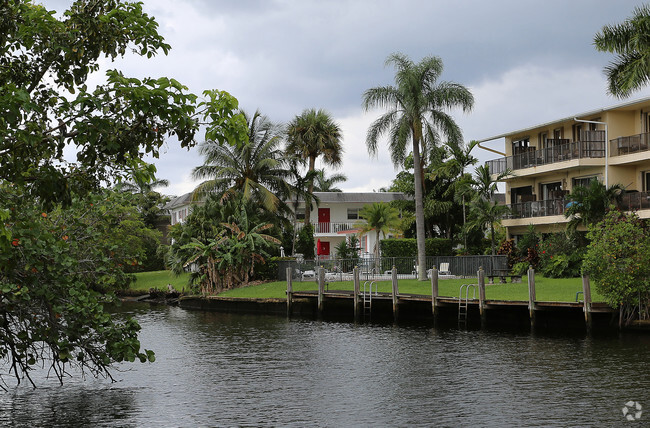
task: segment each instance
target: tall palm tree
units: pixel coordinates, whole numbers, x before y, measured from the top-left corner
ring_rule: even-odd
[[[391,159],[396,167],[402,164],[409,151],[408,143],[410,139],[414,163],[415,193],[416,233],[418,252],[419,280],[426,280],[425,236],[423,198],[423,165],[421,157],[439,138],[439,133],[454,141],[460,141],[462,136],[459,128],[447,111],[460,106],[465,111],[471,110],[474,101],[471,93],[462,85],[451,82],[437,82],[443,70],[443,61],[438,57],[426,57],[416,64],[403,54],[395,53],[388,57],[386,64],[392,64],[396,67],[395,86],[382,86],[369,89],[363,94],[363,105],[366,111],[376,107],[389,109],[371,125],[367,133],[366,144],[371,156],[377,152],[378,141],[381,135],[388,134]]]
[[[494,197],[498,189],[498,182],[513,173],[508,169],[493,177],[491,173],[488,165],[481,165],[475,169],[475,178],[474,180],[476,193],[470,208],[470,216],[472,219],[467,225],[468,230],[477,230],[486,227],[490,228],[491,253],[495,256],[495,225],[499,223],[503,216],[509,212],[509,208],[505,205],[498,204]]]
[[[335,167],[341,165],[343,152],[342,143],[342,132],[339,126],[325,110],[307,109],[293,119],[287,127],[287,136],[288,142],[286,150],[288,154],[305,160],[308,164],[308,172],[315,171],[315,159],[321,157],[325,164]],[[305,210],[305,223],[310,224],[310,206],[306,203]],[[308,188],[309,192],[313,194],[314,188],[313,178],[311,179]]]
[[[650,5],[635,6],[632,16],[620,24],[604,26],[602,30],[594,36],[594,42],[596,50],[619,54],[604,70],[608,80],[608,90],[612,95],[623,99],[650,82]]]
[[[314,182],[314,191],[321,192],[343,192],[340,188],[335,187],[336,183],[341,183],[347,181],[347,176],[341,173],[337,173],[327,176],[324,168],[316,170],[316,174]]]
[[[214,141],[207,141],[199,145],[199,153],[204,156],[204,164],[193,169],[193,177],[199,179],[209,179],[197,187],[194,194],[219,193],[225,200],[239,194],[246,200],[253,200],[260,204],[269,211],[277,211],[283,204],[278,195],[287,193],[286,180],[288,173],[284,156],[280,147],[282,134],[282,129],[271,122],[257,110],[252,117],[243,112],[248,125],[248,142],[241,145],[223,145]]]
[[[381,233],[385,235],[398,228],[401,222],[399,215],[399,211],[388,203],[384,202],[379,202],[366,205],[359,211],[359,217],[367,221],[364,223],[359,223],[354,226],[359,228],[362,234],[371,231],[375,231],[376,235],[374,251],[376,261],[379,257],[379,242]]]

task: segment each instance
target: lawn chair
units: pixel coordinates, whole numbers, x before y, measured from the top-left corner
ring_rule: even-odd
[[[451,273],[449,269],[449,263],[447,262],[443,263],[440,263],[439,272],[440,275],[451,275]]]

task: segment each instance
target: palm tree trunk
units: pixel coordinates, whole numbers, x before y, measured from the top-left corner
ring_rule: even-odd
[[[422,171],[420,167],[419,139],[414,131],[413,140],[413,151],[415,187],[415,205],[416,227],[416,233],[418,269],[418,280],[422,281],[426,281],[426,264],[425,241],[424,215],[423,202],[423,189],[422,184],[423,182]]]
[[[311,205],[306,197],[305,204],[305,223],[306,225],[310,224]],[[309,162],[308,173],[314,171],[315,167],[315,157],[310,155]],[[309,181],[308,188],[309,194],[313,193],[314,186],[314,182],[313,176]],[[314,228],[317,230],[319,228]]]

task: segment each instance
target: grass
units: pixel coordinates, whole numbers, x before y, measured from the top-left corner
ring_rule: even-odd
[[[565,278],[559,279],[536,276],[535,280],[536,288],[536,301],[575,301],[576,293],[582,290],[581,278]],[[286,282],[282,281],[272,282],[229,290],[219,295],[226,297],[253,298],[286,298]],[[522,283],[514,284],[510,283],[486,285],[486,298],[490,300],[513,300],[528,301],[528,295],[527,276],[523,276]],[[476,277],[466,279],[459,279],[439,280],[439,296],[458,297],[459,289],[462,284],[477,284]],[[398,285],[400,293],[431,295],[431,286],[429,281],[421,282],[414,279],[400,280]],[[293,282],[293,291],[317,290],[316,282]],[[337,282],[329,284],[329,289],[344,290],[353,290],[353,282]],[[378,281],[377,285],[380,292],[391,292],[391,281]],[[605,301],[598,293],[592,284],[592,301]]]
[[[171,284],[176,290],[181,291],[185,288],[187,288],[187,285],[189,274],[184,274],[177,276],[170,271],[163,270],[165,271],[158,271],[135,273],[136,279],[131,285],[129,289],[147,291],[151,288],[166,290],[168,284]]]

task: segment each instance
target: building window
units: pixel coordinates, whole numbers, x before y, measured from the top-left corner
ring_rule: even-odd
[[[359,218],[359,209],[357,208],[348,208],[347,211],[347,219],[350,220],[358,220]]]
[[[305,219],[305,211],[303,210],[298,210],[296,213],[296,220],[300,220],[304,221]]]
[[[645,171],[643,172],[642,173],[642,180],[643,191],[646,192],[650,192],[650,171]]]
[[[513,155],[515,155],[527,152],[529,149],[529,138],[527,137],[513,142],[512,141]]]
[[[588,177],[584,177],[574,178],[572,188],[574,189],[579,186],[585,187],[589,187],[589,186],[591,182],[594,178],[598,179],[598,176],[586,176]]]

